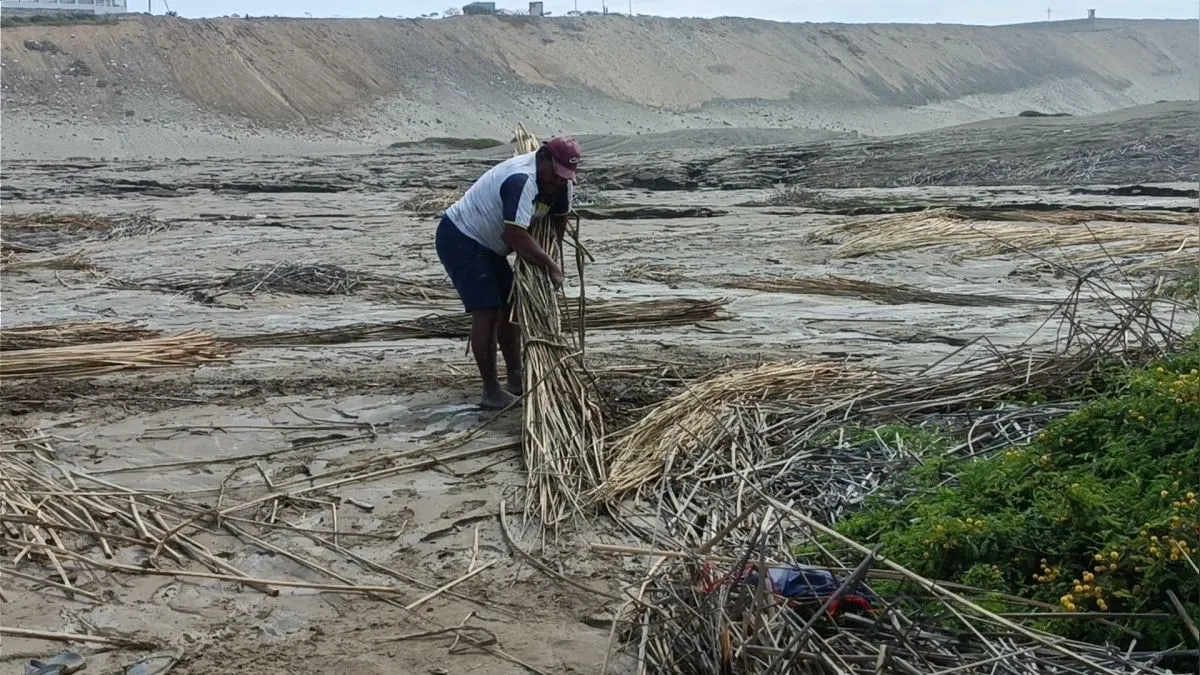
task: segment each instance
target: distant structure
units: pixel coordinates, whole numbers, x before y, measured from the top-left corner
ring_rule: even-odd
[[[544,15],[543,1],[531,1],[529,4],[529,16],[534,17],[540,17]]]
[[[128,13],[126,0],[0,0],[0,12],[4,15],[59,14],[63,13],[105,15]]]
[[[463,6],[462,9],[464,15],[479,15],[496,14],[496,2],[473,2]]]

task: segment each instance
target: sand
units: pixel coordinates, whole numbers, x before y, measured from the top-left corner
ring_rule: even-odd
[[[903,134],[1034,110],[1087,115],[1162,100],[1195,100],[1200,93],[1200,58],[1195,49],[1196,21],[1152,21],[1099,24],[1091,31],[1075,25],[1007,27],[788,24],[743,19],[695,20],[611,16],[543,19],[461,17],[448,20],[177,19],[135,16],[114,24],[7,28],[0,55],[4,71],[4,157],[191,157],[301,153],[374,148],[429,136],[506,137],[515,118],[549,134],[642,134],[682,129],[767,128],[878,135]],[[27,40],[56,45],[53,52],[26,49]]]
[[[86,320],[137,320],[160,330],[204,329],[226,336],[408,319],[460,309],[454,301],[384,301],[359,295],[227,294],[214,299],[120,283],[227,273],[252,263],[321,262],[447,286],[432,246],[435,218],[408,213],[400,204],[424,190],[460,188],[510,150],[462,151],[427,145],[388,148],[393,141],[448,135],[506,139],[519,119],[540,133],[578,132],[589,152],[585,195],[598,205],[584,222],[587,296],[600,299],[726,298],[725,316],[676,327],[589,331],[588,350],[615,428],[678,387],[643,371],[695,378],[718,364],[770,358],[840,357],[894,369],[927,366],[976,339],[1000,346],[1053,343],[1052,304],[1069,297],[1074,281],[1039,258],[1016,251],[979,258],[937,248],[842,258],[829,227],[893,208],[953,204],[1069,208],[1153,208],[1195,213],[1197,83],[1196,22],[1132,22],[1095,31],[911,26],[811,26],[735,20],[706,22],[611,17],[541,22],[462,19],[447,22],[129,19],[117,25],[4,29],[2,229],[5,243],[35,241],[10,216],[39,211],[154,214],[166,226],[154,233],[100,242],[38,234],[39,253],[15,253],[17,261],[80,251],[93,268],[3,270],[3,326]],[[342,544],[370,566],[316,545],[300,531],[275,529],[262,538],[356,583],[391,586],[405,605],[485,562],[493,566],[411,612],[373,599],[293,589],[273,599],[243,585],[178,577],[81,576],[77,583],[105,598],[92,604],[24,581],[5,580],[4,624],[55,631],[94,631],[133,636],[182,650],[179,673],[570,673],[635,673],[629,654],[608,655],[611,613],[648,561],[594,556],[589,541],[645,545],[607,520],[548,542],[523,527],[516,499],[525,474],[515,451],[503,449],[321,492],[337,509]],[[1,382],[0,424],[52,433],[56,460],[136,490],[168,490],[203,505],[261,497],[275,483],[421,450],[457,431],[481,430],[462,450],[514,440],[521,420],[513,411],[495,418],[473,407],[475,374],[463,340],[413,339],[332,346],[247,349],[204,368]],[[1005,296],[1015,304],[968,306],[745,290],[722,283],[729,274],[842,276],[949,293]],[[257,577],[330,583],[330,575],[213,530],[193,534],[228,563]],[[449,635],[397,639],[464,622],[493,632],[502,656],[454,646]],[[519,546],[590,592],[535,571],[505,546],[497,517],[503,499]],[[328,532],[336,526],[330,508],[300,502],[283,508],[290,527]],[[57,644],[6,637],[0,669],[16,672],[24,659],[54,653]],[[1126,276],[1095,260],[1087,265],[1123,294],[1151,283],[1150,273]],[[142,652],[89,653],[89,672],[116,672]],[[1107,194],[1109,186],[1169,182],[1165,195]],[[821,190],[821,208],[779,200],[795,185]],[[1079,114],[1070,118],[1014,118],[1028,107]],[[53,40],[66,55],[25,50],[24,39]],[[62,76],[62,60],[90,63],[92,77]],[[1101,321],[1104,303],[1083,302],[1081,316]],[[1182,327],[1200,322],[1200,315],[1181,308],[1174,319]],[[137,565],[147,552],[129,547],[117,555]],[[270,452],[259,474],[244,456]],[[52,577],[41,564],[23,560],[21,570]],[[189,459],[206,461],[189,467],[145,468]],[[71,114],[49,114],[49,105],[73,106]]]

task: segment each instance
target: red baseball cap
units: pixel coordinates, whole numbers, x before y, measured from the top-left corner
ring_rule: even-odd
[[[578,143],[570,138],[558,137],[547,142],[546,146],[553,159],[556,173],[564,179],[574,181],[576,177],[577,167],[583,153]]]

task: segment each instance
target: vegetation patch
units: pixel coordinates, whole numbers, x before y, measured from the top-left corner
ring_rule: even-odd
[[[1068,637],[1096,643],[1103,641],[1128,642],[1128,628],[1142,635],[1138,648],[1162,650],[1187,641],[1181,610],[1200,624],[1200,559],[1200,331],[1173,356],[1127,372],[1105,393],[1051,423],[1029,443],[973,460],[945,459],[933,452],[893,488],[870,497],[863,509],[839,524],[837,530],[858,541],[879,541],[887,557],[926,577],[967,584],[989,592],[993,611],[1029,611],[1000,595],[1019,596],[1059,615],[1041,622],[1040,628]]]
[[[496,139],[484,138],[429,137],[419,141],[400,141],[392,143],[389,147],[397,149],[427,146],[435,146],[463,150],[479,150],[502,146],[504,142]]]

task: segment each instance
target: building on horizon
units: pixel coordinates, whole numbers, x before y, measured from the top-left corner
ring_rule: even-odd
[[[0,12],[4,15],[61,14],[90,14],[99,15],[122,14],[128,13],[126,0],[0,0]]]

